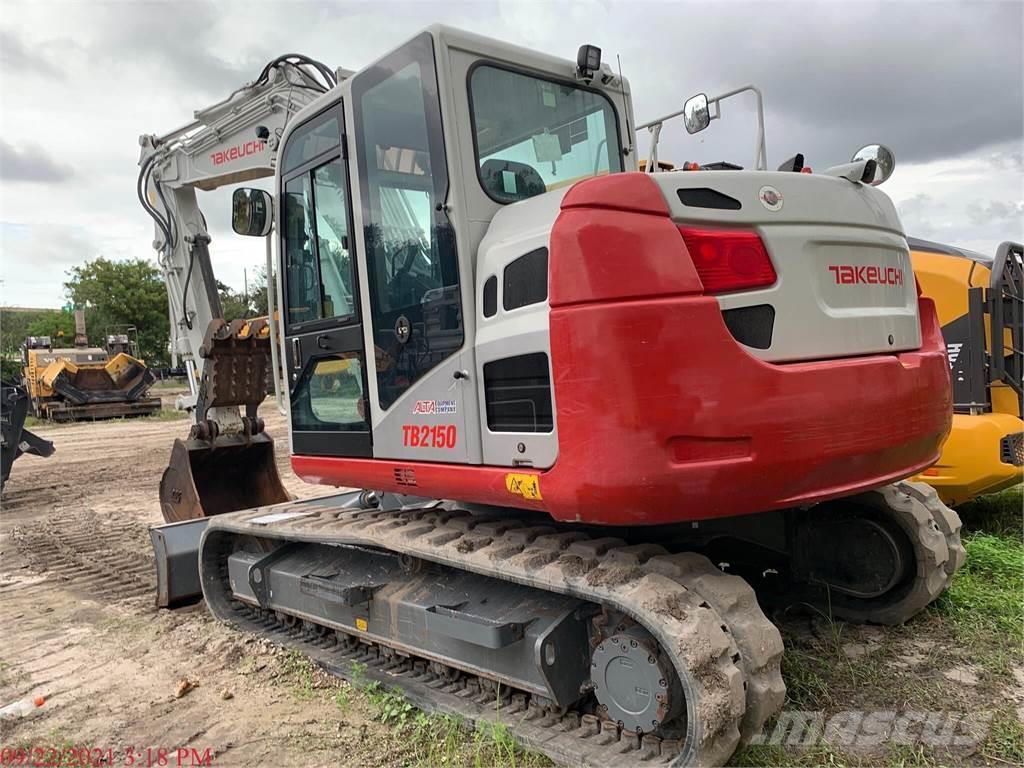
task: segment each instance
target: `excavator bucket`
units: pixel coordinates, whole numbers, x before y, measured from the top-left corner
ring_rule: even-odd
[[[290,500],[276,468],[273,440],[263,432],[246,438],[242,436],[220,436],[213,440],[175,439],[169,464],[162,477],[160,485],[160,501],[164,520],[169,523],[207,517],[250,508],[281,503]]]

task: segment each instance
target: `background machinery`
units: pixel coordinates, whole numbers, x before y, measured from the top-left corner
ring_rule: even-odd
[[[924,293],[934,299],[947,349],[951,371],[954,413],[952,430],[935,465],[923,471],[917,478],[934,486],[946,504],[959,504],[980,495],[999,491],[1024,481],[1024,414],[1022,410],[1022,379],[1024,375],[1024,248],[1020,243],[1004,242],[992,257],[932,242],[909,238],[913,268]]]
[[[23,428],[29,408],[29,397],[23,386],[10,381],[2,381],[0,385],[0,489],[6,484],[14,461],[21,456],[28,454],[46,458],[54,453],[54,444]]]
[[[105,348],[89,346],[86,331],[84,310],[75,310],[76,333],[73,348],[54,347],[50,336],[27,337],[22,347],[23,361],[22,377],[29,396],[33,416],[56,421],[66,421],[150,415],[161,410],[160,398],[145,396],[156,379],[133,347],[127,334],[108,335]]]
[[[222,514],[193,503],[188,511],[207,517],[155,528],[159,567],[181,563],[180,531],[203,528],[196,579],[217,618],[300,648],[333,670],[399,686],[416,704],[478,718],[502,717],[516,735],[557,760],[601,766],[643,761],[719,765],[782,706],[781,637],[757,602],[787,601],[856,622],[903,623],[940,595],[963,558],[958,519],[926,485],[901,481],[933,463],[951,424],[949,369],[933,303],[915,290],[906,242],[891,201],[876,189],[878,162],[866,158],[817,175],[738,171],[729,174],[639,173],[629,86],[586,45],[575,63],[438,25],[312,99],[279,135],[274,190],[236,189],[232,217],[236,233],[267,236],[276,211],[282,364],[287,384],[293,469],[307,481],[366,489]],[[185,273],[193,256],[165,249],[167,274]],[[239,475],[224,476],[224,491],[244,483]]]

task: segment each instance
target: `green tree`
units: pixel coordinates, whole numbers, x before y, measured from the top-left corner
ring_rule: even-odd
[[[255,279],[250,290],[249,303],[255,313],[256,316],[266,316],[268,312],[267,283],[267,275],[265,266],[259,266],[256,271]]]
[[[118,325],[134,325],[138,330],[140,353],[150,366],[168,364],[169,325],[165,287],[160,271],[148,260],[112,261],[101,256],[69,271],[65,291],[72,304],[86,308],[86,319],[91,343],[102,345],[102,334]]]
[[[20,349],[26,336],[30,335],[29,328],[35,321],[46,314],[57,310],[49,310],[29,311],[19,310],[13,311],[5,307],[0,312],[0,350],[4,357],[20,356]]]
[[[248,299],[243,292],[235,292],[227,285],[217,280],[218,292],[220,296],[222,313],[225,320],[229,322],[236,319],[243,319],[256,316],[254,311]]]
[[[50,336],[54,347],[72,346],[75,334],[74,316],[73,312],[60,310],[48,310],[36,316],[28,325],[25,332],[24,336]],[[87,311],[87,325],[89,315]]]

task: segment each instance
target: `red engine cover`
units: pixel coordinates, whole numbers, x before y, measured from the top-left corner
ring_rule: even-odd
[[[919,298],[923,344],[914,352],[782,365],[766,363],[748,354],[728,333],[717,300],[701,295],[702,286],[656,185],[642,174],[618,174],[579,182],[565,197],[550,238],[550,334],[559,445],[557,463],[547,471],[533,471],[540,499],[524,498],[520,471],[499,467],[296,456],[291,460],[297,474],[309,481],[543,510],[559,520],[619,526],[672,523],[756,512],[839,497],[914,474],[935,461],[952,422],[948,361],[932,300]]]

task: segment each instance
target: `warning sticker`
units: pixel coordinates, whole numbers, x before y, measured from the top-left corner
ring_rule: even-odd
[[[510,473],[506,475],[505,482],[507,490],[512,494],[521,496],[526,499],[533,500],[542,500],[539,484],[539,476],[532,474]]]

